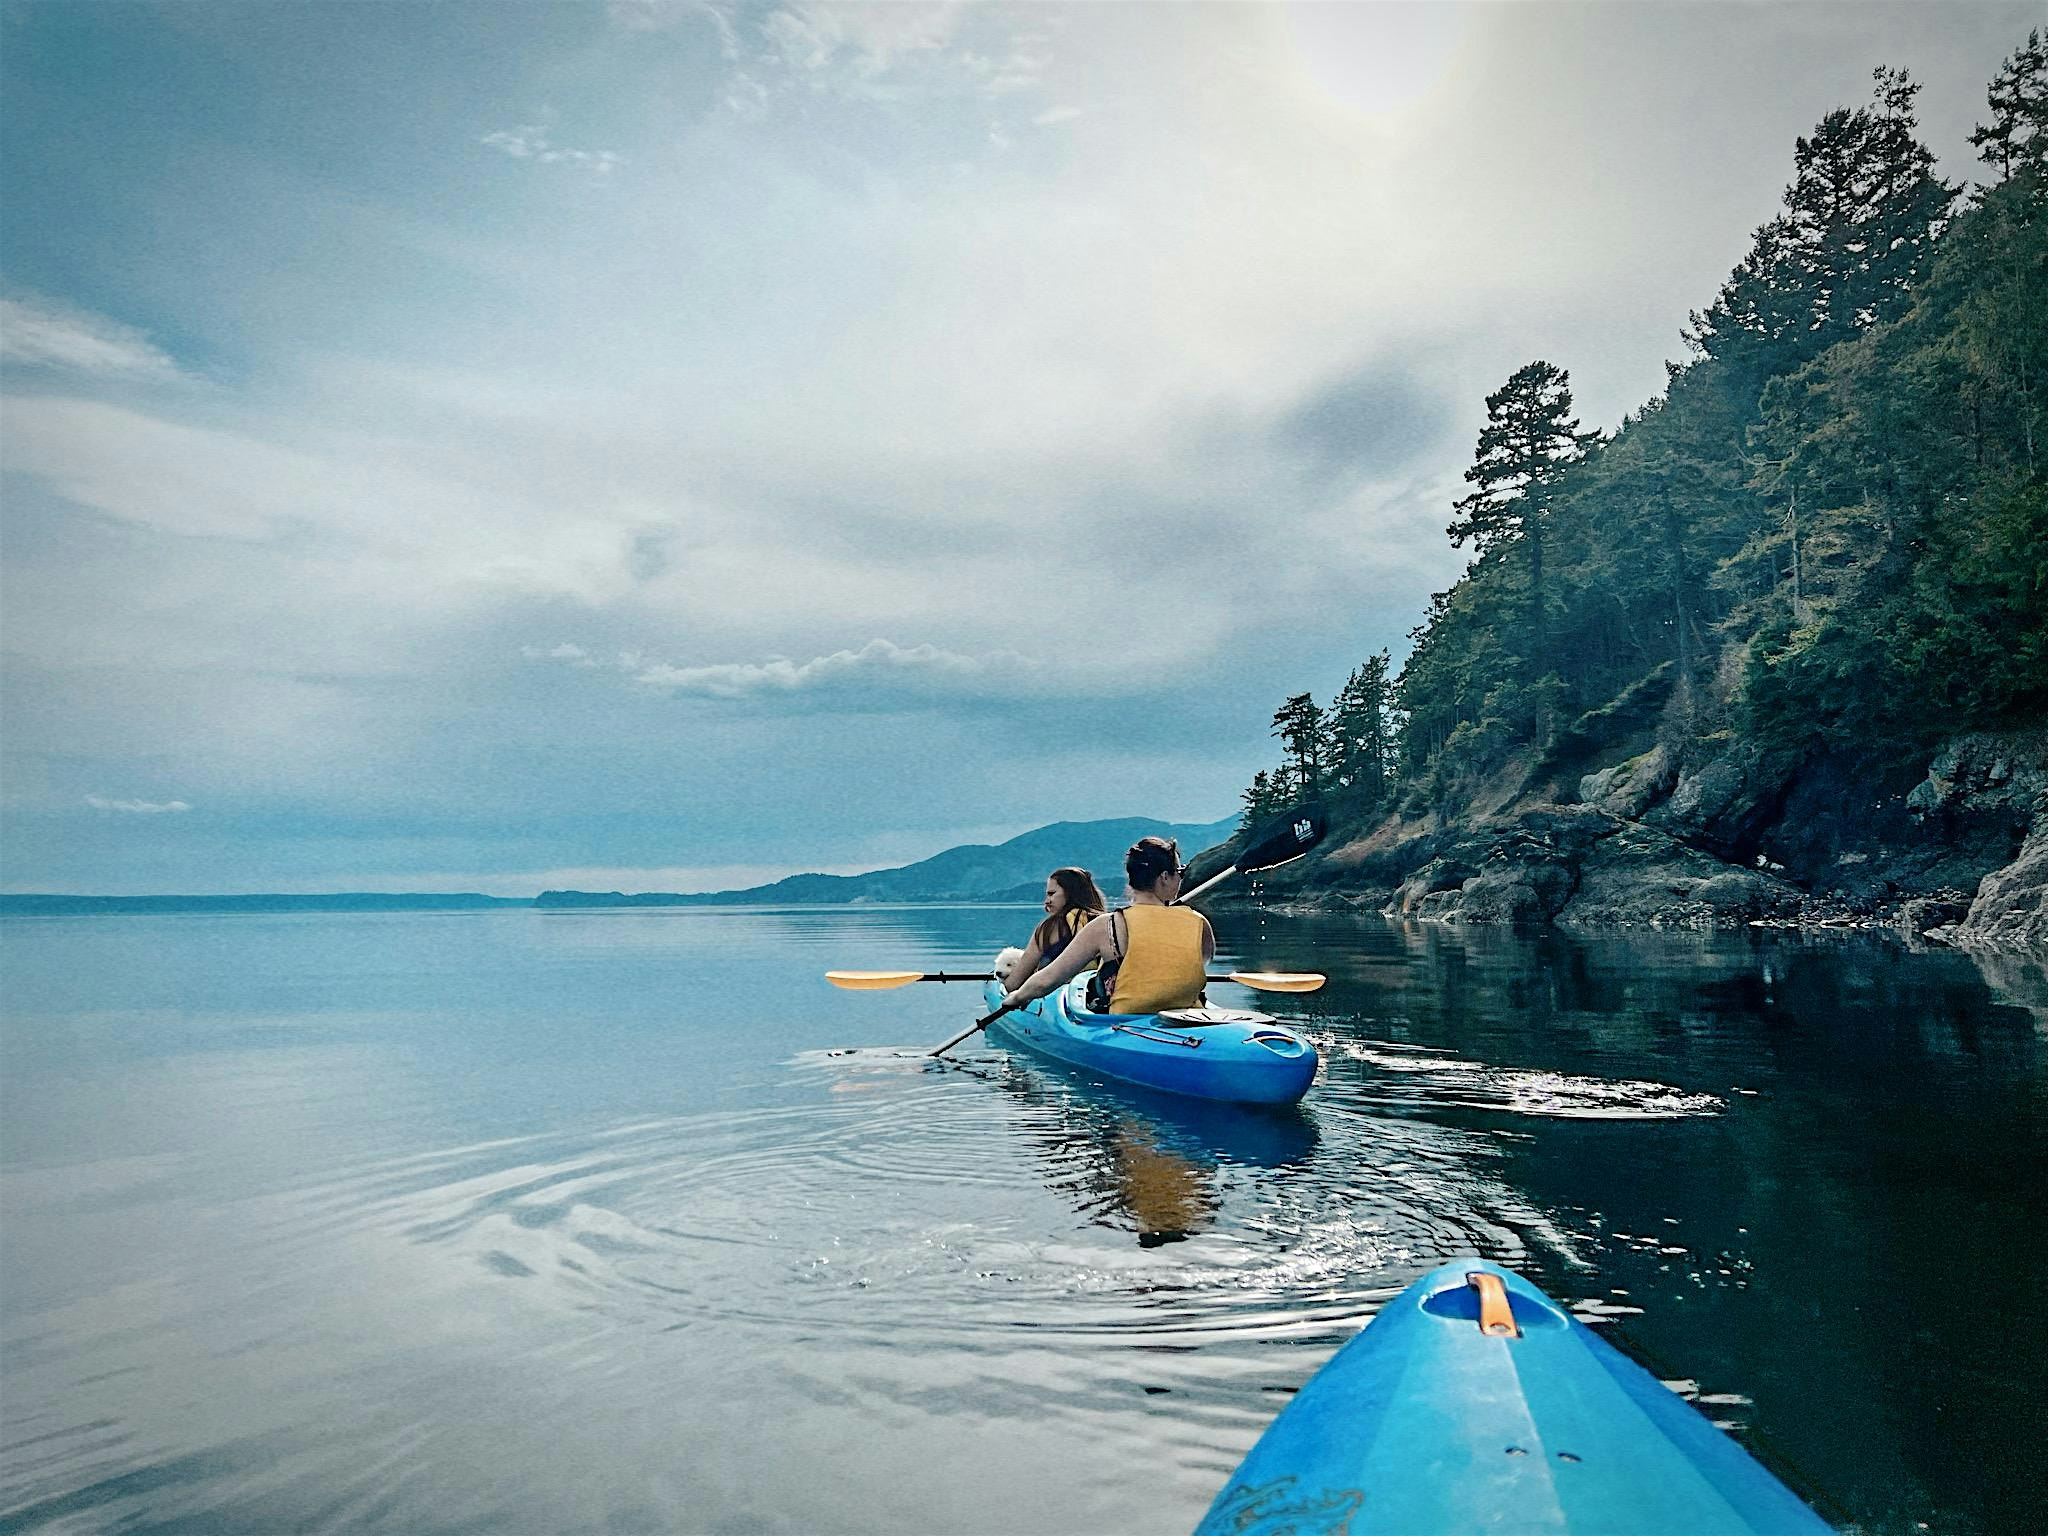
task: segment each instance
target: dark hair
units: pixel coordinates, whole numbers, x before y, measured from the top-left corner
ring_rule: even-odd
[[[1132,889],[1149,891],[1163,875],[1177,872],[1182,868],[1177,841],[1149,835],[1131,846],[1126,855],[1126,873]]]
[[[1051,872],[1049,878],[1058,885],[1067,898],[1067,911],[1080,911],[1087,919],[1099,915],[1106,909],[1106,904],[1090,872],[1080,867],[1062,867]],[[1045,955],[1062,942],[1065,932],[1071,932],[1065,912],[1046,917],[1033,933],[1041,955]]]

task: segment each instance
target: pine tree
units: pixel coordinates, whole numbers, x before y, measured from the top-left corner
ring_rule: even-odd
[[[1455,546],[1472,541],[1482,561],[1497,552],[1518,564],[1528,586],[1528,654],[1538,671],[1548,670],[1547,612],[1549,596],[1545,581],[1545,548],[1550,496],[1565,468],[1582,458],[1597,434],[1582,433],[1573,414],[1568,372],[1539,359],[1520,367],[1500,389],[1487,397],[1487,421],[1479,436],[1474,462],[1463,477],[1476,488],[1453,506],[1458,516],[1446,530]]]
[[[1295,760],[1294,783],[1301,791],[1311,796],[1319,794],[1322,788],[1324,765],[1322,759],[1324,736],[1324,713],[1313,701],[1311,694],[1306,692],[1289,698],[1273,716],[1272,734],[1282,739]]]
[[[1874,100],[1868,107],[1832,110],[1795,148],[1795,176],[1784,192],[1784,213],[1758,229],[1751,248],[1707,311],[1693,313],[1684,338],[1696,354],[1748,370],[1758,391],[1764,379],[1797,366],[1839,341],[1900,313],[1925,269],[1958,190],[1933,175],[1933,156],[1918,139],[1913,103],[1919,87],[1905,72],[1881,67],[1874,72]]]
[[[1325,716],[1330,739],[1326,755],[1335,782],[1361,810],[1372,811],[1386,800],[1395,756],[1389,652],[1381,651],[1354,669]]]
[[[1275,799],[1270,778],[1264,770],[1258,770],[1254,775],[1250,785],[1242,795],[1243,811],[1240,821],[1240,831],[1249,832],[1273,814]]]
[[[1936,239],[1945,227],[1960,189],[1934,175],[1934,155],[1918,140],[1913,104],[1920,88],[1904,71],[1881,67],[1874,71],[1875,103],[1868,111],[1860,182],[1859,246],[1845,282],[1846,317],[1857,331],[1902,314],[1931,263]]]
[[[1978,125],[1969,139],[1983,161],[1998,168],[2002,182],[2030,169],[2039,174],[2048,158],[2048,48],[2037,29],[2030,31],[2026,42],[2007,58],[1986,92],[1993,119],[1989,125]]]

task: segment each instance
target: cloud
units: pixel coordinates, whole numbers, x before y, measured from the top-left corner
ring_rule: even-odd
[[[972,656],[926,644],[906,649],[879,637],[857,650],[842,650],[799,663],[781,657],[758,663],[729,663],[681,668],[664,663],[642,663],[634,672],[634,681],[678,694],[725,699],[841,688],[853,684],[952,681],[985,685],[1022,677],[1028,663],[1013,651]]]
[[[458,14],[421,9],[413,112],[367,113],[347,85],[390,41],[287,6],[263,29],[207,23],[248,86],[224,97],[180,76],[194,49],[123,49],[114,12],[67,10],[65,23],[107,32],[95,133],[58,111],[18,152],[42,168],[14,216],[39,228],[38,290],[133,322],[137,332],[10,293],[6,403],[8,785],[51,811],[50,869],[86,858],[64,840],[98,834],[111,872],[142,855],[133,815],[81,813],[88,790],[180,786],[208,823],[350,804],[395,826],[390,868],[423,858],[414,832],[490,807],[522,842],[516,865],[464,850],[442,869],[658,864],[662,838],[704,861],[783,857],[714,840],[740,807],[802,805],[820,849],[917,819],[1120,813],[1130,803],[1014,754],[1018,732],[1147,754],[1146,793],[1213,815],[1267,757],[1272,704],[1306,687],[1325,698],[1360,656],[1394,645],[1465,559],[1441,533],[1490,390],[1532,355],[1570,367],[1585,420],[1608,425],[1659,386],[1685,310],[1709,297],[1784,184],[1794,138],[1834,101],[1864,99],[1866,58],[1929,59],[1957,170],[2014,12],[1834,7],[1781,50],[1782,8],[1487,9],[1423,101],[1369,118],[1321,79],[1279,7],[808,7],[767,0],[618,0],[603,38],[543,7],[510,7],[482,50]],[[155,91],[175,91],[194,153],[161,161]],[[404,185],[351,174],[332,146],[359,140],[374,164],[416,166]],[[385,867],[304,839],[273,867]],[[572,218],[531,199],[633,181],[635,197],[583,196]],[[609,179],[586,162],[531,163],[605,146],[626,156]],[[86,182],[107,192],[96,221],[64,201]],[[203,359],[206,389],[153,383]],[[858,648],[878,635],[914,657],[893,663]],[[1356,8],[1364,40],[1393,8]],[[873,791],[845,789],[853,749]]]
[[[722,56],[730,60],[738,58],[738,45],[732,21],[720,7],[709,0],[612,0],[606,11],[613,26],[630,33],[656,33],[674,30],[693,20],[708,20],[720,36]]]
[[[622,162],[619,154],[608,150],[583,150],[557,147],[551,142],[548,129],[540,125],[524,125],[511,130],[496,131],[482,136],[478,142],[501,151],[515,159],[531,159],[544,164],[567,164],[585,168],[599,175],[608,175]]]
[[[1457,420],[1455,408],[1440,384],[1426,378],[1411,364],[1390,358],[1375,358],[1310,389],[1278,419],[1274,433],[1281,449],[1304,457],[1325,473],[1371,470],[1385,475],[1428,459],[1444,458],[1446,433]]]
[[[151,343],[144,332],[97,315],[39,299],[0,299],[0,358],[13,364],[56,368],[103,377],[173,380],[182,376],[171,357]]]
[[[644,498],[593,498],[582,461],[552,465],[545,445],[528,454],[507,441],[491,451],[402,438],[383,430],[343,430],[328,422],[304,424],[290,446],[266,441],[250,432],[196,426],[97,401],[51,396],[0,396],[10,472],[42,483],[65,501],[141,527],[185,538],[270,544],[280,562],[317,563],[323,611],[340,612],[343,595],[380,610],[379,624],[411,612],[440,621],[489,594],[563,595],[586,602],[611,601],[641,585],[645,572],[660,570],[670,507]]]
[[[775,97],[827,97],[870,105],[955,99],[990,102],[1041,90],[1049,63],[1045,19],[1028,11],[953,3],[823,4],[803,0],[753,11],[719,0],[617,0],[610,12],[614,25],[628,31],[671,30],[692,17],[709,17],[718,31],[723,58],[732,66],[724,91],[725,106],[737,116],[759,120]]]
[[[296,488],[322,486],[325,467],[314,460],[233,435],[183,425],[102,402],[50,396],[8,396],[4,401],[10,469],[45,481],[68,500],[138,524],[192,537],[257,539],[270,536],[294,510]]]
[[[94,809],[131,814],[148,814],[185,813],[193,809],[190,804],[181,800],[158,802],[135,799],[118,799],[89,794],[85,799],[85,803]]]
[[[1024,684],[1035,664],[1012,650],[970,655],[925,644],[906,648],[880,637],[855,650],[845,649],[800,662],[777,656],[760,662],[680,666],[621,651],[614,664],[637,683],[679,695],[728,700],[844,689],[853,686],[929,685],[935,682],[967,683],[977,690],[992,687],[1004,690]],[[556,658],[580,666],[599,665],[582,646],[563,644],[549,649],[521,647],[528,659]]]
[[[549,648],[528,645],[521,647],[521,654],[529,660],[552,659],[568,661],[580,667],[595,667],[604,664],[583,647],[568,642]]]

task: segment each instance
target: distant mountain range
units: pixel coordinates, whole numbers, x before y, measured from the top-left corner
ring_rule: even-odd
[[[1072,864],[1091,870],[1107,897],[1114,899],[1123,889],[1123,857],[1128,847],[1144,835],[1178,838],[1185,858],[1225,840],[1236,830],[1236,819],[1204,824],[1172,824],[1140,818],[1054,823],[997,845],[962,845],[907,866],[848,876],[801,874],[747,889],[699,894],[655,893],[639,895],[569,891],[544,891],[534,905],[550,908],[602,906],[903,903],[1036,901],[1042,896],[1046,875],[1054,868]]]
[[[568,890],[548,891],[535,898],[501,898],[472,893],[358,893],[106,896],[50,894],[0,894],[0,916],[72,916],[109,914],[258,913],[467,910],[530,907],[554,909],[697,905],[781,905],[1038,901],[1048,871],[1067,864],[1088,868],[1112,901],[1123,891],[1123,852],[1138,838],[1149,835],[1178,838],[1185,859],[1226,840],[1236,829],[1236,818],[1205,824],[1170,824],[1141,817],[1087,822],[1061,822],[1031,831],[998,845],[963,845],[910,865],[849,876],[799,874],[766,885],[717,893],[602,893]]]

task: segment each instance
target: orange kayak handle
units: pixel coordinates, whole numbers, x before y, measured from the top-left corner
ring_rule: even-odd
[[[1499,1276],[1484,1272],[1469,1272],[1466,1281],[1479,1294],[1480,1308],[1479,1325],[1482,1333],[1492,1337],[1515,1338],[1520,1336],[1520,1329],[1513,1317],[1507,1293]]]

